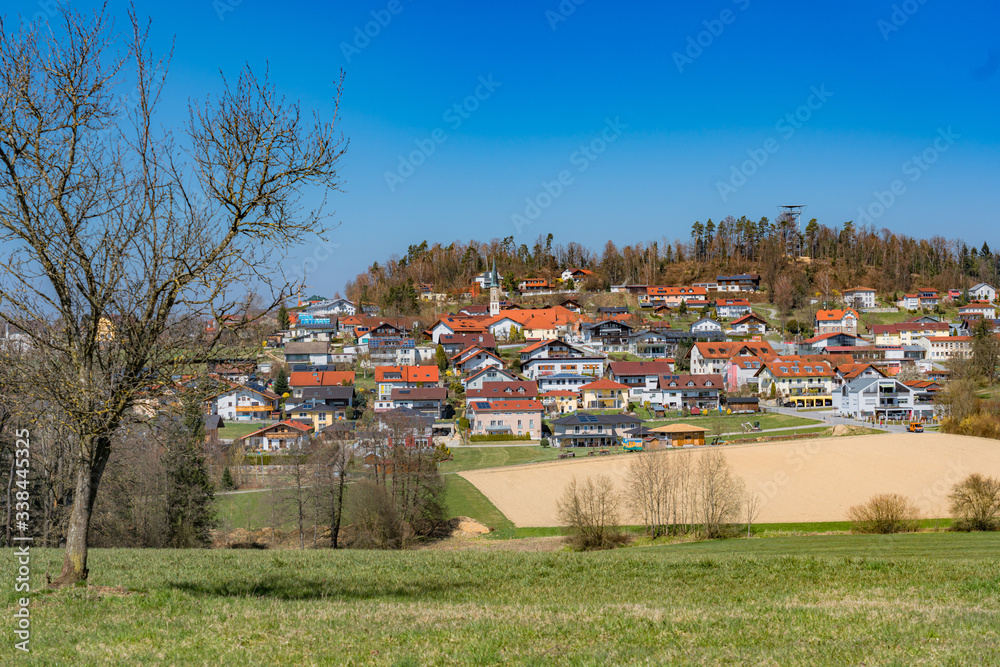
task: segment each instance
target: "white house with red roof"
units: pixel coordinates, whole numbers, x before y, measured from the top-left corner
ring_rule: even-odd
[[[763,318],[755,313],[751,312],[732,321],[730,325],[732,329],[735,333],[749,335],[765,335],[768,323]]]
[[[842,293],[843,302],[847,305],[857,309],[859,308],[868,309],[876,307],[876,291],[872,288],[859,286],[853,288],[845,289]]]
[[[832,406],[832,396],[835,374],[829,362],[819,361],[777,359],[763,365],[757,374],[760,392],[766,395],[770,393],[773,386],[776,396],[795,403],[797,407],[819,407]]]
[[[475,435],[526,435],[533,439],[541,439],[544,405],[538,399],[509,400],[496,400],[474,399],[467,401],[466,416],[470,424],[470,434]]]
[[[751,307],[749,301],[745,299],[718,299],[716,302],[716,312],[718,317],[723,319],[730,320],[739,318],[751,312]]]
[[[521,400],[538,398],[538,388],[536,382],[523,380],[507,382],[484,382],[481,388],[470,389],[466,390],[466,400],[476,400],[480,399],[491,400]]]
[[[644,393],[657,387],[660,376],[674,373],[675,363],[673,359],[663,359],[661,360],[639,361],[613,361],[608,364],[607,378],[629,387],[629,399],[640,402]]]
[[[288,450],[292,445],[304,446],[313,427],[313,425],[293,420],[284,420],[266,426],[239,439],[244,444],[248,451],[259,451],[270,452]]]
[[[483,388],[486,383],[495,382],[515,382],[523,379],[511,370],[501,368],[487,367],[460,379],[461,383],[466,391]]]
[[[601,378],[580,387],[582,405],[584,409],[623,409],[627,407],[629,398],[630,386],[613,381],[607,378]]]
[[[975,319],[973,320],[983,319],[996,320],[996,307],[990,301],[974,301],[958,309],[958,314],[961,319]]]
[[[383,401],[389,400],[393,389],[422,387],[427,386],[438,386],[440,379],[439,368],[435,365],[426,365],[424,366],[379,366],[375,368],[375,380],[378,391],[378,400]]]
[[[817,311],[815,318],[814,326],[816,334],[839,333],[856,334],[858,330],[859,314],[852,308],[845,309],[827,309]]]
[[[472,346],[451,358],[452,367],[458,372],[464,374],[475,373],[485,368],[504,368],[505,364],[503,360],[494,353],[482,349],[477,346]]]

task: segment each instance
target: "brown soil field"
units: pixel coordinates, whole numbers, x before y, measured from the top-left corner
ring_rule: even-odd
[[[953,485],[974,471],[1000,478],[1000,441],[935,433],[911,433],[811,439],[656,452],[655,456],[703,455],[704,451],[722,449],[735,473],[744,479],[748,488],[759,493],[763,502],[757,521],[767,523],[845,521],[848,508],[878,493],[901,493],[915,502],[925,518],[949,517],[948,496]],[[589,457],[518,466],[460,472],[518,527],[558,526],[556,502],[573,476],[581,480],[602,473],[612,477],[622,492],[631,457],[636,455],[626,454],[607,457]],[[623,521],[634,524],[640,521],[625,514]]]

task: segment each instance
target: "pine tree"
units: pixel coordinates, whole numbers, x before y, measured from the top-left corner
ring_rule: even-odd
[[[225,467],[221,480],[221,485],[223,489],[230,490],[236,490],[236,485],[231,473],[229,467]]]
[[[216,524],[213,506],[214,492],[204,454],[205,433],[204,419],[197,396],[185,398],[184,406],[183,423],[167,448],[164,465],[166,469],[168,485],[167,492],[168,545],[175,548],[207,547],[211,543],[209,532]]]
[[[444,373],[447,368],[448,362],[448,357],[443,347],[440,343],[436,349],[436,362],[440,372]]]
[[[272,388],[273,392],[280,397],[289,391],[288,377],[283,366],[278,371]]]
[[[278,324],[280,329],[284,331],[290,329],[290,319],[287,308],[284,304],[281,304],[278,311],[277,318]]]

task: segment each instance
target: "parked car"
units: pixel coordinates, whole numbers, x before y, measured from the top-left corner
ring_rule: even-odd
[[[908,426],[908,431],[914,433],[922,433],[924,429],[923,430],[923,425],[919,422],[910,422]]]

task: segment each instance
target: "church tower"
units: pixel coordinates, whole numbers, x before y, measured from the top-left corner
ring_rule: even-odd
[[[500,300],[501,292],[496,269],[495,257],[493,261],[493,266],[491,274],[490,286],[490,315],[495,316],[500,314]]]

